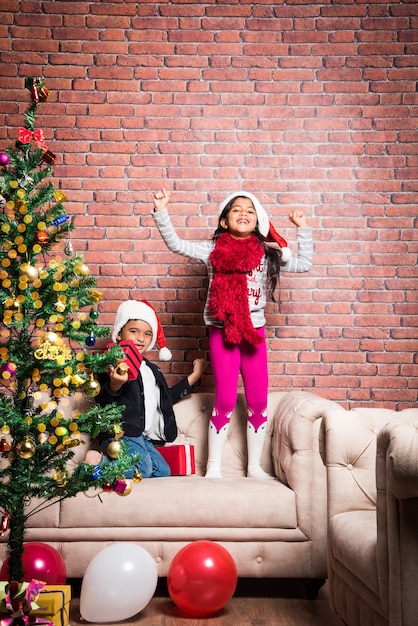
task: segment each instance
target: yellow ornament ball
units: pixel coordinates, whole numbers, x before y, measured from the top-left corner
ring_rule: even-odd
[[[101,388],[99,382],[94,378],[93,374],[90,374],[90,377],[88,381],[83,384],[82,389],[84,393],[87,397],[94,397],[98,395],[100,391]]]
[[[106,449],[106,452],[109,457],[113,459],[117,459],[119,456],[121,452],[121,446],[120,442],[116,441],[111,441],[113,442],[109,443]]]
[[[36,446],[33,440],[29,436],[25,436],[23,440],[16,446],[16,451],[19,457],[23,459],[30,459],[34,455],[36,450]]]

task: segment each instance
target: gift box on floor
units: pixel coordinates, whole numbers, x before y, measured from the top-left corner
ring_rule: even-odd
[[[180,444],[167,444],[158,448],[158,450],[164,458],[170,467],[172,475],[186,475],[195,474],[195,466],[194,445],[187,443]]]
[[[29,615],[38,617],[51,622],[56,626],[68,626],[71,596],[71,585],[45,585],[40,592],[36,600],[36,604],[40,607],[31,611]]]

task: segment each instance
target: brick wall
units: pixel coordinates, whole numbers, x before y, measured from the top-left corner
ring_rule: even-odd
[[[273,390],[306,389],[349,405],[413,406],[417,398],[417,234],[418,4],[411,2],[251,2],[245,0],[149,2],[112,1],[80,2],[2,0],[0,8],[0,149],[16,136],[28,100],[24,77],[42,76],[53,93],[37,119],[56,158],[55,175],[68,196],[67,211],[75,217],[74,249],[82,251],[103,292],[100,321],[110,325],[119,302],[129,297],[150,299],[161,314],[174,360],[162,366],[171,381],[189,372],[192,359],[208,346],[202,315],[207,282],[204,267],[167,251],[151,218],[151,193],[164,186],[172,191],[171,215],[180,235],[190,239],[210,238],[215,227],[218,204],[229,192],[242,188],[256,193],[277,227],[296,249],[296,230],[286,218],[291,209],[304,209],[315,232],[315,265],[308,274],[284,274],[280,283],[280,307],[270,302],[267,308],[270,385]],[[210,367],[202,382],[202,389],[213,388]]]

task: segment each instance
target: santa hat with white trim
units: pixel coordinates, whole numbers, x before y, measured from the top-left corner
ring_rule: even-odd
[[[264,236],[266,241],[276,242],[281,247],[282,261],[286,262],[291,259],[292,254],[286,240],[278,234],[271,223],[265,210],[257,198],[252,193],[245,191],[231,193],[220,205],[219,211],[221,214],[223,210],[229,202],[238,197],[244,197],[250,199],[253,205],[257,215],[257,223],[258,229],[261,235]]]
[[[150,326],[152,331],[152,340],[147,350],[151,350],[157,344],[159,351],[159,359],[162,361],[169,361],[173,357],[170,351],[166,346],[166,342],[164,332],[156,312],[150,303],[145,300],[140,301],[136,300],[127,300],[120,305],[116,313],[114,325],[112,333],[112,339],[115,343],[121,330],[129,320],[139,320],[147,322]]]

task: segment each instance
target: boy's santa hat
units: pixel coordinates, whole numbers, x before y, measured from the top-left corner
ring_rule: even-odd
[[[292,256],[291,251],[285,239],[279,235],[270,222],[267,213],[257,198],[252,193],[245,191],[238,192],[235,192],[229,195],[220,205],[220,214],[230,201],[238,197],[245,197],[251,200],[257,215],[257,223],[258,229],[261,235],[264,236],[266,241],[276,242],[280,246],[282,255],[282,261],[287,262]]]
[[[166,346],[165,335],[156,312],[150,303],[145,300],[140,301],[134,300],[127,300],[120,305],[116,313],[114,325],[112,333],[112,340],[116,342],[120,332],[127,322],[131,320],[139,320],[147,322],[150,326],[152,331],[152,339],[147,351],[150,350],[157,344],[159,351],[159,359],[162,361],[169,361],[173,357],[170,351]]]

